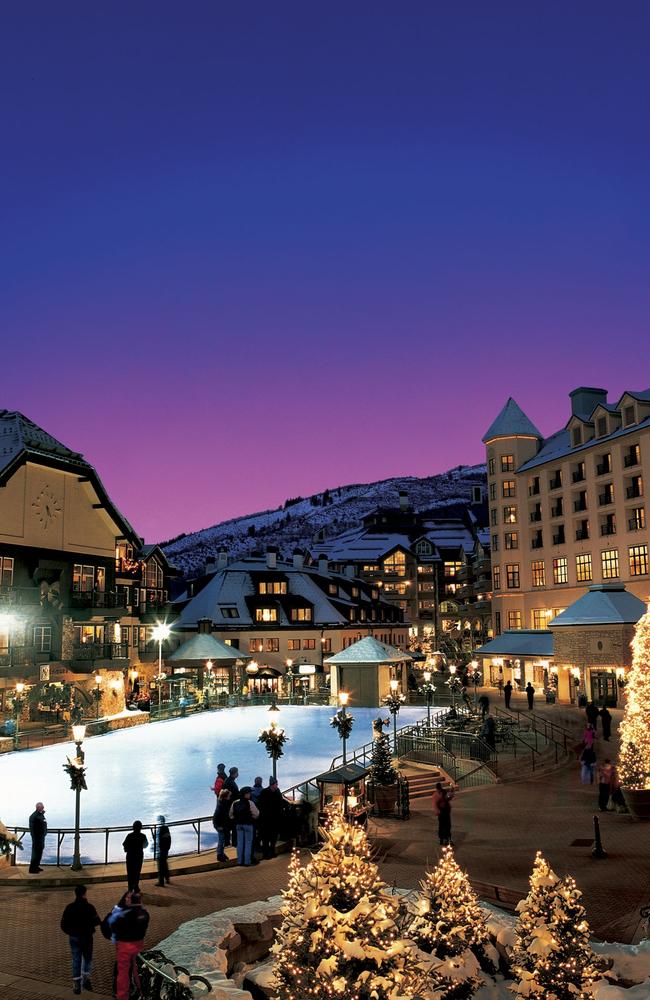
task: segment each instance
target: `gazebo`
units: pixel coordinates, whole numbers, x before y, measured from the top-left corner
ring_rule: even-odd
[[[331,669],[331,693],[336,696],[339,690],[344,689],[349,692],[351,704],[368,707],[377,707],[385,697],[391,693],[390,686],[391,679],[396,679],[399,683],[399,690],[406,695],[408,683],[408,665],[413,659],[411,655],[391,645],[382,642],[371,636],[366,636],[326,660]]]
[[[211,674],[214,694],[231,693],[233,688],[239,685],[240,679],[236,674],[235,668],[252,659],[250,655],[244,653],[207,633],[200,632],[184,642],[170,655],[166,658],[166,662],[172,666],[173,671],[180,672],[188,669],[195,673],[198,690],[203,690],[205,673]]]

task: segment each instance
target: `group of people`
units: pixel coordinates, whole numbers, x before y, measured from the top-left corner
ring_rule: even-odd
[[[102,935],[115,944],[116,952],[115,981],[115,993],[117,1000],[128,1000],[132,975],[139,987],[139,980],[136,958],[143,948],[144,940],[149,924],[149,912],[143,907],[140,892],[128,891],[101,921],[95,907],[87,900],[87,889],[83,884],[74,887],[75,898],[64,910],[60,924],[62,931],[68,935],[72,959],[73,992],[80,995],[82,988],[93,991],[91,978],[95,929],[100,926]]]
[[[271,775],[268,785],[264,787],[262,777],[256,777],[252,786],[238,787],[239,770],[232,766],[226,775],[226,766],[220,762],[212,790],[216,797],[216,805],[213,817],[213,824],[217,833],[217,861],[228,861],[224,848],[230,845],[237,848],[237,863],[242,866],[250,866],[258,864],[255,854],[257,849],[266,860],[276,856],[276,846],[281,827],[283,814],[287,804],[280,790],[277,779]]]
[[[598,720],[601,720],[603,742],[610,742],[612,717],[606,706],[599,709],[593,702],[589,702],[585,708],[586,724],[581,743],[576,748],[581,768],[581,780],[583,784],[594,784],[597,778],[598,788],[598,806],[600,811],[626,809],[617,768],[608,756],[598,765],[596,746],[598,735]]]
[[[125,853],[128,887],[129,891],[139,892],[139,881],[144,859],[144,851],[148,846],[148,837],[142,832],[143,826],[142,821],[136,820],[133,824],[132,829],[123,842],[123,848]],[[168,858],[171,847],[171,834],[164,815],[158,815],[155,831],[155,854],[157,863],[158,877],[157,886],[162,887],[170,884],[170,874]]]

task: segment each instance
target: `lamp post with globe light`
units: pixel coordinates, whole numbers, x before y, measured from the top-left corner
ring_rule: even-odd
[[[394,753],[397,753],[397,716],[406,697],[399,690],[400,684],[398,679],[392,678],[390,681],[390,694],[383,699],[384,705],[388,708],[393,720]]]
[[[87,789],[85,778],[85,757],[82,744],[85,737],[86,727],[84,723],[72,726],[73,738],[75,743],[76,753],[74,760],[68,759],[68,763],[63,767],[70,778],[72,788],[75,792],[75,817],[73,858],[71,868],[74,872],[82,870],[82,865],[80,855],[80,798],[82,789]]]
[[[171,634],[171,627],[165,623],[159,623],[152,629],[152,637],[158,644],[158,673],[155,679],[158,686],[158,709],[160,714],[161,710],[162,688],[162,684],[166,676],[163,672],[162,667],[162,643],[168,640]]]
[[[20,716],[24,703],[24,699],[23,694],[25,690],[25,684],[22,682],[17,682],[15,686],[15,691],[16,693],[13,699],[13,708],[15,721],[14,738],[14,750],[18,750],[19,742],[19,730]]]
[[[432,674],[430,670],[425,670],[423,674],[424,683],[422,684],[421,690],[425,695],[427,707],[427,725],[430,729],[431,723],[431,706],[433,699],[433,695],[436,689],[432,682]]]
[[[310,677],[314,675],[316,671],[316,668],[314,664],[299,664],[299,673],[301,680],[303,705],[307,705],[310,681]]]
[[[449,679],[447,683],[450,689],[452,697],[452,708],[455,712],[456,704],[456,695],[460,686],[460,681],[457,675],[457,668],[456,664],[449,664]]]
[[[480,682],[480,672],[478,660],[474,659],[469,663],[469,676],[474,688],[474,698],[473,696],[475,710],[477,706],[477,689]]]
[[[287,684],[288,704],[292,705],[293,689],[293,670],[292,672],[293,660],[290,658],[286,658],[286,676]]]
[[[258,741],[264,744],[268,754],[272,761],[272,767],[273,779],[277,780],[277,761],[284,753],[283,748],[284,744],[287,740],[284,730],[278,726],[277,717],[280,711],[275,698],[275,693],[272,694],[272,702],[268,710],[271,715],[271,721],[268,729],[261,731],[258,737]]]

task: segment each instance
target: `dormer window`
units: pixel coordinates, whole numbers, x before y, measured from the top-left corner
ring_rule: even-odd
[[[255,614],[256,622],[264,623],[277,621],[277,608],[257,608]]]
[[[311,622],[313,619],[313,615],[312,608],[308,607],[301,608],[292,608],[290,614],[290,620],[293,622]]]
[[[634,405],[629,405],[624,407],[623,412],[623,423],[626,427],[631,425],[635,423],[635,409]]]
[[[431,543],[425,540],[422,540],[417,543],[416,548],[417,554],[422,555],[430,555],[432,552],[432,548]],[[496,484],[492,484],[493,487]]]
[[[237,606],[220,606],[221,612],[223,618],[227,618],[234,619],[239,618],[239,612]]]
[[[579,426],[577,426],[572,429],[571,435],[572,441],[572,446],[576,447],[582,444],[582,428]]]
[[[276,581],[264,580],[259,582],[258,591],[259,595],[274,594],[287,594],[287,585],[286,581]]]
[[[601,437],[605,436],[608,432],[608,424],[606,416],[602,416],[597,418],[597,436]]]

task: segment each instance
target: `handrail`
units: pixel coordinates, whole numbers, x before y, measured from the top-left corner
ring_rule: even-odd
[[[554,744],[555,750],[555,763],[558,764],[558,749],[568,756],[567,739],[575,740],[575,735],[556,723],[532,712],[528,713],[522,713],[518,709],[506,711],[496,706],[496,715],[512,720],[516,718],[516,724],[520,727],[522,715],[525,720],[532,723],[532,730],[535,734],[540,733],[546,741]],[[554,737],[556,730],[559,738]]]

